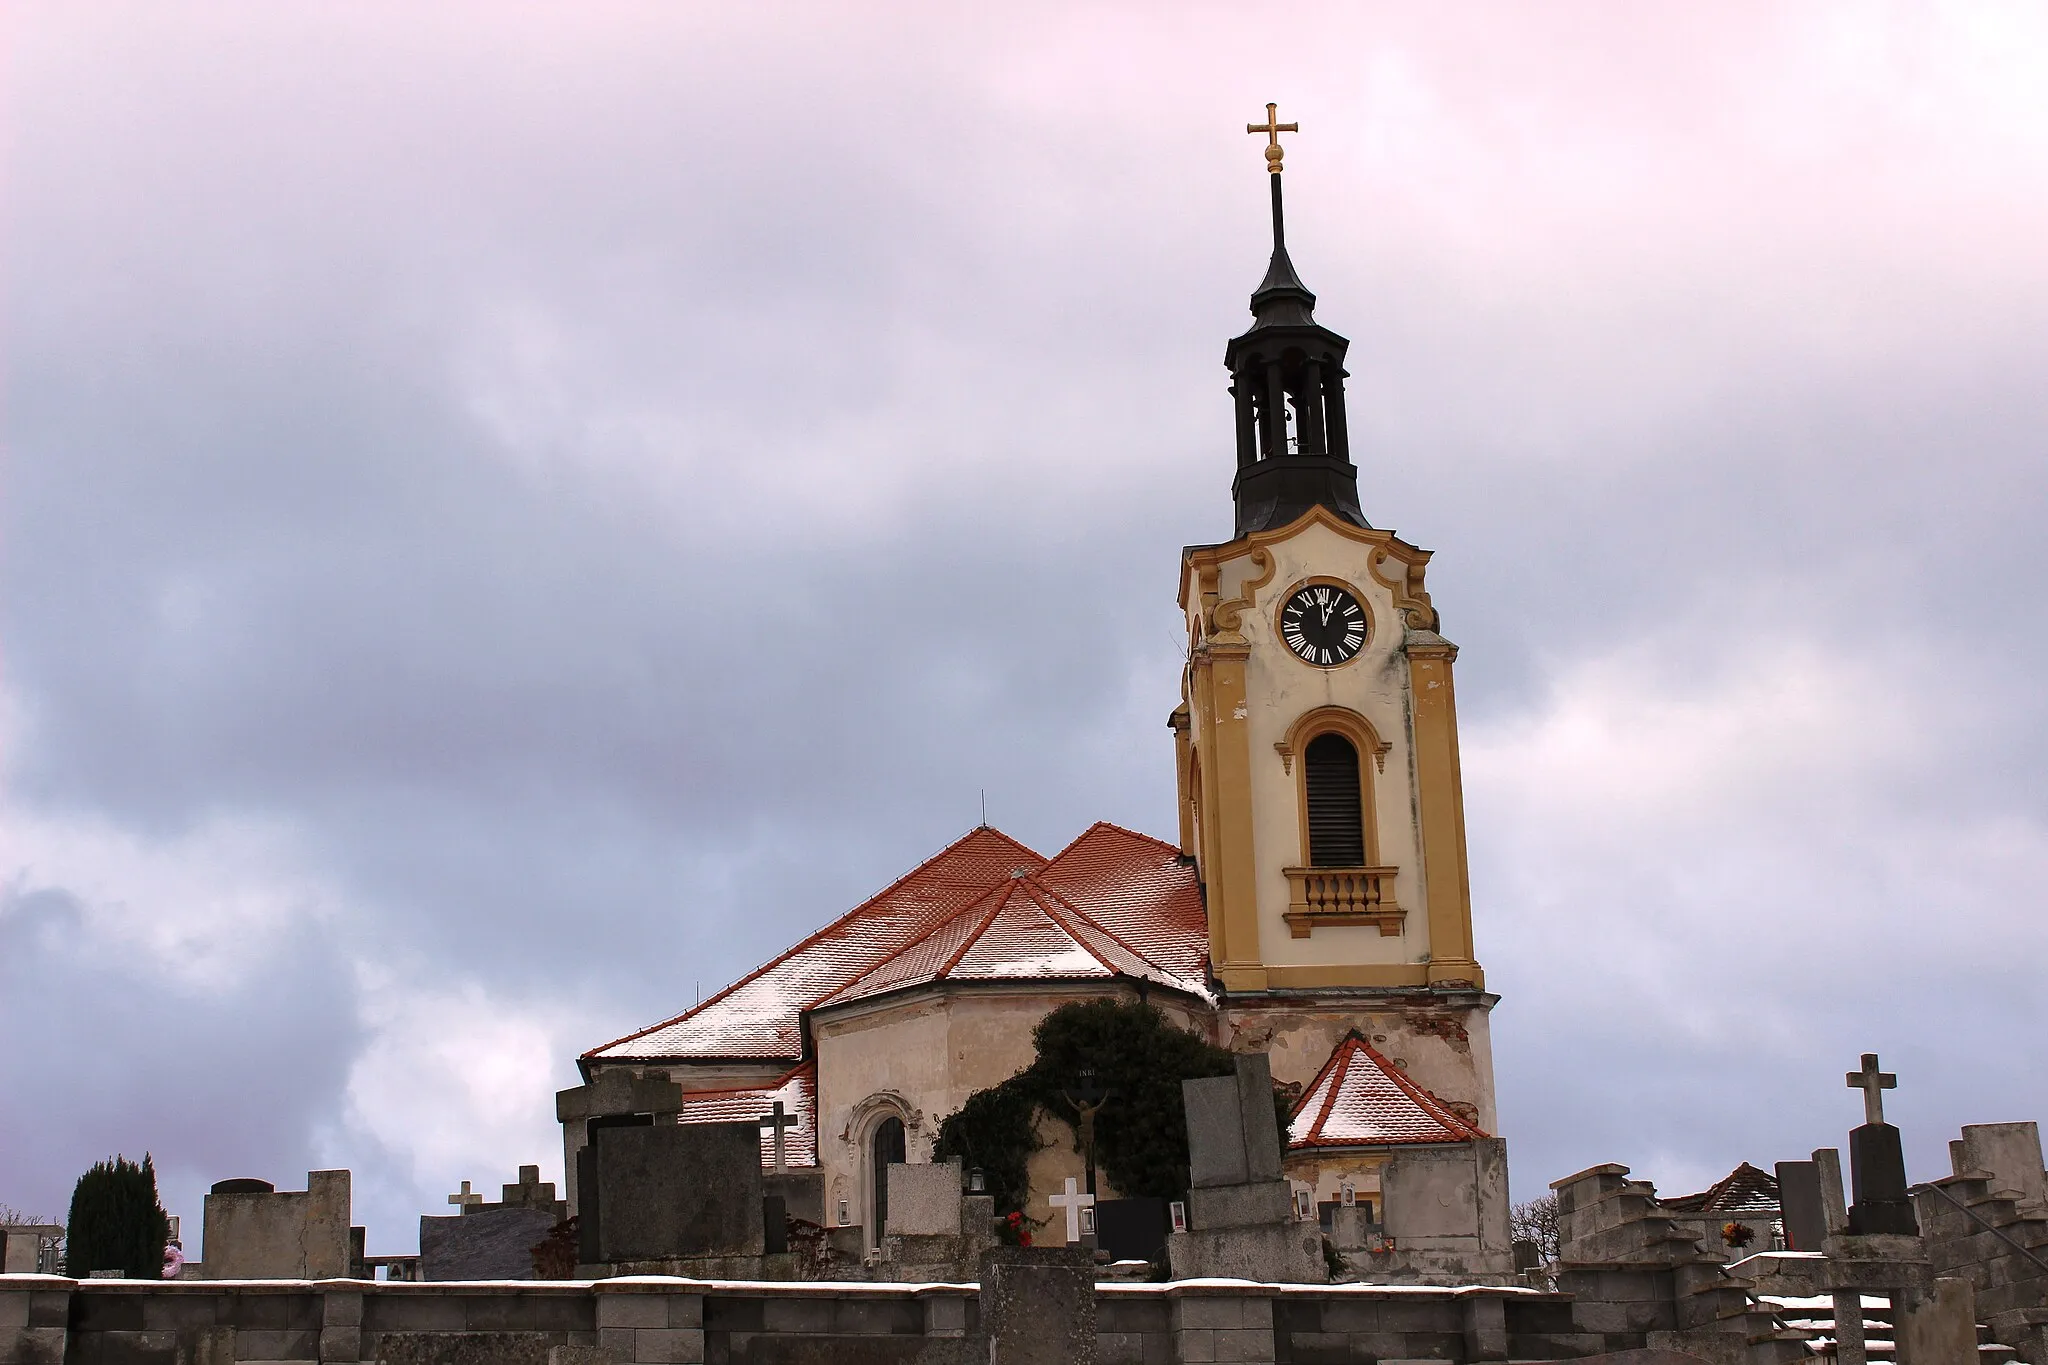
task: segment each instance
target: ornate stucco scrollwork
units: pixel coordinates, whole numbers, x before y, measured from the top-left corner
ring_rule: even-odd
[[[1368,559],[1368,569],[1373,579],[1392,593],[1405,625],[1410,628],[1433,631],[1439,629],[1439,617],[1422,585],[1424,564],[1402,558],[1395,576],[1382,571],[1384,565],[1395,557],[1387,544],[1373,547]]]
[[[1242,641],[1241,626],[1243,613],[1254,605],[1256,592],[1271,581],[1277,570],[1277,562],[1269,550],[1260,547],[1250,550],[1249,559],[1256,572],[1241,585],[1238,596],[1217,603],[1209,613],[1212,634],[1236,641]]]

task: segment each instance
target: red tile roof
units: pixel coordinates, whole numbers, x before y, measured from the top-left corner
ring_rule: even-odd
[[[1012,878],[873,969],[812,1007],[824,1008],[937,981],[1089,980],[1141,979],[1197,994],[1203,993],[1202,979],[1176,976],[1152,962],[1027,874]]]
[[[1172,976],[1206,982],[1209,965],[1209,930],[1200,888],[1193,868],[1175,846],[1106,822],[1097,822],[1051,860],[1038,875],[1039,882]]]
[[[1206,986],[1208,935],[1194,871],[1168,843],[1100,822],[1049,861],[992,828],[977,828],[863,904],[745,978],[680,1016],[589,1051],[584,1058],[599,1062],[801,1058],[801,1014],[808,1009],[936,980],[1141,978],[1200,993]]]
[[[807,1062],[772,1084],[762,1087],[693,1092],[684,1095],[680,1119],[682,1123],[748,1122],[772,1115],[775,1102],[782,1101],[785,1113],[797,1121],[783,1130],[785,1166],[817,1166],[816,1064]],[[761,1139],[762,1166],[773,1168],[772,1130],[763,1127]]]
[[[1463,1142],[1487,1136],[1410,1079],[1354,1031],[1336,1049],[1293,1112],[1288,1132],[1290,1149],[1299,1149]]]
[[[1744,1161],[1727,1176],[1704,1191],[1697,1194],[1661,1200],[1665,1209],[1676,1212],[1737,1213],[1766,1213],[1777,1215],[1782,1207],[1779,1183],[1776,1177]]]

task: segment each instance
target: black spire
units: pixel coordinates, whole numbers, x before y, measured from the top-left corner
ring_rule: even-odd
[[[1272,203],[1274,247],[1267,273],[1250,299],[1253,327],[1227,344],[1225,360],[1236,405],[1238,472],[1233,486],[1237,535],[1285,525],[1319,504],[1361,527],[1367,524],[1358,503],[1356,469],[1350,462],[1343,385],[1347,339],[1314,322],[1315,295],[1300,281],[1285,246],[1280,132],[1297,130],[1298,125],[1277,123],[1276,106],[1269,104],[1267,125],[1248,125],[1248,131],[1270,136],[1266,150]]]

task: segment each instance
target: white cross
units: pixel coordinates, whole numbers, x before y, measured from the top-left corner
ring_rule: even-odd
[[[462,1212],[468,1212],[471,1206],[477,1206],[485,1202],[481,1193],[471,1193],[471,1181],[463,1180],[459,1192],[448,1196],[448,1202],[459,1207]]]
[[[1879,1125],[1884,1123],[1881,1090],[1897,1088],[1896,1074],[1879,1072],[1878,1054],[1861,1054],[1861,1071],[1846,1073],[1847,1087],[1863,1089],[1867,1124]]]
[[[783,1101],[778,1100],[773,1103],[772,1114],[757,1120],[757,1127],[773,1128],[773,1172],[781,1175],[786,1172],[786,1159],[784,1130],[797,1124],[799,1119],[786,1113]]]
[[[1097,1198],[1091,1193],[1079,1192],[1077,1179],[1068,1176],[1064,1183],[1064,1193],[1048,1196],[1048,1202],[1053,1208],[1064,1209],[1066,1217],[1066,1242],[1071,1245],[1079,1242],[1081,1237],[1081,1213],[1083,1209],[1092,1208]]]

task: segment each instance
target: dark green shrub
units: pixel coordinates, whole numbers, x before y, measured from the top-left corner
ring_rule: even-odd
[[[75,1278],[87,1278],[94,1271],[115,1270],[127,1278],[160,1279],[165,1246],[169,1236],[169,1219],[159,1204],[152,1158],[147,1153],[140,1167],[120,1156],[95,1164],[75,1185],[66,1230],[66,1273]]]

